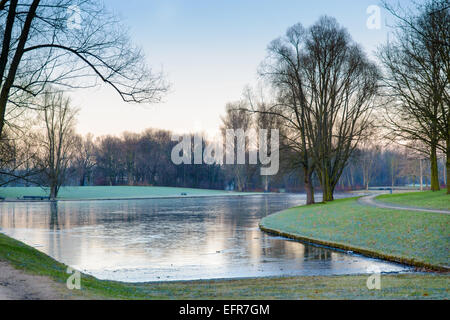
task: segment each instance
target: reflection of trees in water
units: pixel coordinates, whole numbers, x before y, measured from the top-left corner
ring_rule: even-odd
[[[16,208],[13,203],[3,203],[0,207],[0,227],[7,228],[16,228]]]
[[[332,250],[297,241],[285,239],[281,238],[277,240],[271,238],[272,236],[267,235],[262,239],[263,247],[261,250],[263,256],[270,256],[280,258],[287,258],[287,257],[305,260],[313,260],[330,261],[334,259],[333,252]]]
[[[261,250],[262,256],[266,256],[270,257],[283,259],[285,258],[289,259],[302,260],[304,259],[304,250],[307,245],[299,242],[282,238],[277,239],[273,239],[271,235],[265,234],[262,239],[263,246]]]
[[[288,208],[299,203],[295,201],[291,201],[284,196],[265,195],[261,197],[245,197],[245,196],[220,200],[221,202],[217,204],[217,208],[220,212],[216,215],[216,219],[220,219],[228,225],[231,229],[235,229],[237,227],[255,227],[255,222],[268,215]]]
[[[260,197],[241,197],[221,199],[215,203],[214,209],[215,213],[213,219],[215,223],[207,225],[207,231],[205,236],[210,242],[217,241],[217,234],[215,231],[215,225],[225,225],[226,227],[221,230],[221,237],[225,239],[233,239],[233,243],[228,242],[228,245],[239,248],[246,248],[252,261],[256,262],[263,256],[283,258],[288,256],[297,259],[303,259],[303,252],[302,245],[296,242],[292,242],[283,240],[279,241],[274,241],[268,238],[259,229],[258,224],[261,218],[273,213],[280,211],[299,204],[299,200],[295,198],[289,198],[284,195],[267,195]],[[210,210],[208,206],[207,210]]]
[[[61,257],[62,252],[61,233],[59,232],[48,232],[48,249],[51,256],[57,257]],[[58,202],[53,200],[50,204],[50,213],[49,226],[49,230],[54,231],[60,231],[60,220],[58,206]]]
[[[52,230],[60,230],[58,215],[58,205],[57,201],[52,201],[50,204],[50,218],[49,229]]]
[[[297,204],[296,198],[290,198],[283,195],[272,196],[201,199],[177,199],[126,201],[63,202],[43,204],[38,207],[24,206],[17,218],[27,216],[28,209],[39,225],[49,229],[38,235],[46,238],[32,242],[42,243],[54,257],[69,256],[78,262],[89,258],[83,253],[77,253],[82,248],[112,248],[111,243],[120,244],[115,250],[137,256],[141,255],[157,264],[180,262],[184,257],[189,264],[195,261],[206,266],[230,265],[237,261],[247,261],[250,267],[273,261],[288,261],[300,269],[310,267],[307,261],[320,260],[319,267],[325,269],[333,264],[335,252],[322,248],[274,237],[260,231],[258,227],[260,217]],[[75,228],[74,232],[60,232],[60,230]]]
[[[305,259],[324,260],[331,260],[332,256],[332,251],[328,249],[323,248],[310,245],[305,245],[304,255]]]
[[[110,203],[82,202],[64,203],[52,202],[50,205],[50,229],[57,230],[70,228],[74,226],[106,225],[112,225],[115,223],[131,223],[142,220],[142,215],[136,209],[136,204],[131,204],[127,202],[123,203]]]

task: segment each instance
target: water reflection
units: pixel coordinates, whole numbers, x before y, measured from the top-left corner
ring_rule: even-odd
[[[262,233],[258,227],[260,219],[269,214],[304,202],[304,195],[267,195],[263,196],[223,198],[137,200],[45,203],[4,203],[0,205],[0,223],[1,231],[30,245],[69,265],[103,279],[112,279],[123,281],[183,280],[190,279],[294,275],[311,275],[365,273],[368,266],[377,265],[382,271],[402,271],[405,267],[372,259],[349,255],[319,247],[307,245]]]
[[[49,230],[59,230],[58,215],[58,203],[56,202],[51,202],[50,205],[50,214],[51,214]]]

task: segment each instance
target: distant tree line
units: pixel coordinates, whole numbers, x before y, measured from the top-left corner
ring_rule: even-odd
[[[242,191],[268,191],[305,192],[304,177],[305,171],[300,169],[302,163],[293,161],[298,153],[288,145],[282,144],[280,155],[280,170],[276,176],[261,176],[258,169],[260,165],[220,165],[216,164],[176,165],[171,162],[171,152],[177,142],[172,140],[172,133],[166,130],[148,129],[141,133],[132,133],[126,132],[119,136],[109,135],[95,138],[91,135],[81,136],[75,133],[74,129],[76,110],[72,109],[69,99],[65,98],[61,93],[47,92],[43,97],[41,108],[35,121],[26,133],[22,132],[21,139],[4,139],[1,145],[0,179],[0,186],[40,186],[48,188],[51,196],[56,198],[59,188],[64,185],[81,186],[105,185],[112,186],[164,186],[235,190]],[[401,151],[372,143],[366,143],[354,151],[336,186],[337,190],[361,189],[376,186],[395,186],[407,184],[426,187],[430,180],[429,168],[431,163],[422,157],[412,155],[407,148]],[[235,104],[228,105],[223,121],[223,127],[254,128],[265,125],[272,126],[261,114],[238,111]],[[320,187],[320,177],[314,174],[309,177],[313,186]],[[440,170],[444,173],[443,163],[439,163]],[[244,113],[236,117],[236,113]]]
[[[315,203],[315,191],[321,190],[324,201],[333,201],[335,190],[403,185],[429,186],[434,192],[446,184],[450,195],[450,71],[450,14],[447,0],[428,0],[407,11],[387,3],[383,5],[395,18],[394,37],[377,51],[378,63],[371,61],[346,30],[333,18],[324,16],[307,29],[299,23],[289,28],[284,36],[269,43],[267,54],[258,71],[263,84],[260,94],[248,88],[240,100],[227,104],[222,121],[221,133],[225,136],[227,129],[278,129],[280,141],[280,171],[274,176],[260,176],[261,163],[228,165],[218,164],[173,164],[170,153],[177,142],[172,140],[172,132],[151,128],[141,133],[124,133],[120,136],[78,136],[75,131],[76,110],[64,94],[65,88],[95,85],[86,81],[97,77],[114,88],[123,100],[133,102],[157,102],[167,90],[163,77],[147,68],[140,52],[130,45],[128,36],[118,29],[115,20],[93,1],[82,1],[81,9],[89,17],[81,31],[71,30],[64,23],[71,0],[61,0],[50,6],[47,1],[33,0],[21,11],[19,1],[0,1],[0,31],[4,39],[0,56],[0,185],[39,185],[49,188],[51,197],[55,199],[62,185],[149,185],[225,189],[243,191],[306,191],[308,204]],[[249,157],[251,149],[246,144],[245,157]]]

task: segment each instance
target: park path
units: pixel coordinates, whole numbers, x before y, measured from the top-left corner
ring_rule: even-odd
[[[46,277],[29,274],[17,269],[13,268],[8,262],[0,260],[0,300],[54,300],[77,299],[71,295],[65,287],[65,284],[56,283],[56,282]]]
[[[417,207],[411,206],[407,206],[382,202],[375,200],[375,198],[380,194],[374,194],[376,195],[371,195],[362,197],[357,200],[360,204],[381,208],[394,209],[403,210],[433,213],[450,214],[450,211],[446,210],[442,210],[426,208]]]

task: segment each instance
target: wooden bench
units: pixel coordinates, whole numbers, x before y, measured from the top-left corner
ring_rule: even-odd
[[[42,196],[23,196],[23,199],[26,200],[50,200],[50,197]]]

